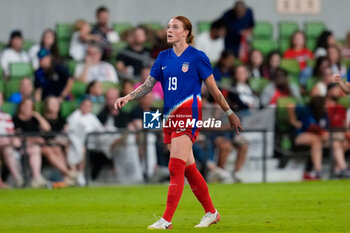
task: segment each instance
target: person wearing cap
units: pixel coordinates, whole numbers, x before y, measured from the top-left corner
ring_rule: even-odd
[[[34,96],[36,101],[44,100],[48,96],[53,96],[58,97],[61,101],[67,98],[70,93],[71,88],[73,84],[73,79],[71,79],[69,73],[68,68],[58,63],[54,63],[52,57],[51,52],[43,47],[38,53],[39,63],[39,69],[35,71],[35,78],[34,82],[35,92]]]
[[[3,52],[1,58],[1,67],[3,71],[5,76],[8,78],[10,75],[10,64],[12,63],[16,63],[23,62],[28,63],[30,62],[30,58],[27,52],[22,49],[23,45],[23,39],[21,31],[17,30],[11,32],[9,41],[7,47]]]

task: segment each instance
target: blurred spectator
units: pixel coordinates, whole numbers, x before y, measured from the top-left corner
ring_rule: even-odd
[[[164,95],[161,83],[159,82],[157,82],[152,89],[152,91],[151,92],[154,99],[155,100],[163,100],[164,96]],[[149,76],[151,68],[152,67],[146,66],[142,68],[141,75],[141,81],[137,83],[134,85],[134,89],[135,89],[141,85],[142,85],[142,83],[146,81],[146,80]]]
[[[92,30],[92,34],[94,34],[99,35],[101,39],[100,44],[103,50],[103,59],[106,60],[110,59],[112,51],[112,47],[111,44],[119,42],[120,39],[118,33],[112,29],[109,25],[109,12],[108,8],[104,6],[100,6],[96,11],[96,20],[97,22],[95,26],[94,26]]]
[[[97,81],[93,81],[87,86],[85,95],[82,97],[83,99],[87,98],[91,100],[93,104],[94,103],[104,103],[105,101],[105,99],[103,95],[101,83]]]
[[[8,102],[19,104],[23,99],[33,97],[33,87],[32,80],[28,78],[23,78],[20,83],[20,87],[19,92],[14,93],[8,98]]]
[[[86,185],[86,180],[84,175],[85,161],[85,156],[86,150],[85,145],[85,141],[88,133],[95,132],[99,132],[103,131],[103,127],[100,122],[97,118],[92,112],[93,103],[88,99],[84,99],[81,103],[79,108],[69,115],[67,119],[68,127],[68,135],[70,142],[68,152],[68,163],[73,170],[77,172],[77,183],[80,187]]]
[[[65,151],[66,151],[68,144],[68,140],[64,137],[59,135],[55,136],[45,137],[46,141],[45,145],[42,148],[42,153],[54,167],[58,169],[63,175],[65,181],[67,185],[74,185],[75,183],[76,173],[72,170],[68,168],[67,164]],[[60,114],[60,104],[58,98],[50,96],[45,99],[44,106],[44,119],[49,123],[51,132],[62,133],[66,127],[66,122],[64,118]]]
[[[248,84],[248,80],[249,76],[246,66],[242,65],[238,65],[235,70],[233,83],[233,87],[234,87],[241,101],[245,104],[251,108],[258,108],[259,106],[259,100],[254,94],[252,90]]]
[[[206,53],[211,62],[215,63],[219,60],[221,53],[224,49],[224,38],[226,35],[226,25],[224,21],[222,20],[217,20],[211,23],[210,31],[207,31],[203,32],[196,37],[195,46],[197,49],[201,50]]]
[[[319,37],[318,37],[315,49],[314,56],[316,58],[323,56],[327,56],[327,50],[329,46],[334,46],[336,45],[336,41],[334,36],[332,32],[327,30],[326,30],[324,31],[323,31]]]
[[[129,114],[114,108],[115,101],[119,96],[119,91],[116,89],[109,89],[106,94],[106,105],[98,115],[98,118],[104,127],[105,130],[115,132],[120,132],[117,134],[102,136],[101,140],[105,141],[104,145],[101,145],[103,150],[107,156],[109,158],[113,159],[114,167],[116,168],[118,181],[122,183],[138,183],[143,180],[141,164],[140,163],[139,153],[136,142],[136,135],[123,131],[124,129],[135,130],[137,124],[130,124],[131,119]]]
[[[99,46],[95,44],[90,44],[87,51],[84,63],[80,63],[75,67],[74,76],[77,80],[84,82],[100,81],[101,82],[107,81],[117,83],[119,80],[115,68],[109,63],[101,60],[102,56],[102,52]]]
[[[281,57],[280,53],[277,51],[273,51],[269,53],[266,60],[266,64],[263,67],[263,77],[267,78],[271,80],[272,80],[275,75],[276,70],[280,67]]]
[[[249,77],[254,78],[263,78],[263,62],[264,60],[263,55],[260,50],[254,49],[253,49],[250,54],[249,58],[248,67],[249,73]]]
[[[234,53],[235,57],[245,62],[248,60],[248,51],[249,53],[248,43],[252,36],[253,28],[255,25],[253,13],[252,9],[246,7],[245,3],[242,1],[236,1],[236,2],[233,8],[229,10],[224,13],[221,19],[226,23],[227,29],[227,33],[225,39],[225,49],[230,51]]]
[[[120,74],[130,78],[130,77],[139,76],[141,72],[142,67],[148,63],[150,59],[150,50],[147,48],[145,48],[146,36],[146,32],[144,28],[140,26],[138,26],[131,31],[127,38],[128,46],[119,53],[117,57],[117,61],[116,66],[118,73],[120,72]]]
[[[311,147],[311,157],[314,169],[314,173],[304,173],[304,179],[322,179],[322,168],[323,146],[329,141],[329,134],[326,130],[329,126],[329,119],[327,115],[326,105],[326,99],[323,97],[317,96],[312,98],[307,106],[296,106],[290,103],[287,107],[290,124],[296,128],[296,137],[294,141],[296,145],[306,145]],[[333,140],[332,147],[337,166],[344,166],[344,161],[340,161],[344,159],[344,151],[342,143],[338,140]]]
[[[17,133],[33,133],[42,131],[47,133],[50,129],[50,124],[38,113],[33,111],[34,104],[32,98],[27,98],[22,100],[18,107],[16,115],[13,120]],[[41,153],[41,147],[44,143],[44,139],[40,136],[30,136],[26,138],[26,151],[29,156],[29,163],[31,170],[32,175],[31,184],[32,187],[35,188],[45,187],[48,183],[41,175],[41,166],[42,162]]]
[[[233,53],[226,50],[221,53],[220,58],[217,63],[213,70],[213,74],[216,81],[219,82],[220,82],[222,78],[228,78],[233,77],[234,71],[234,65],[235,57]]]
[[[53,62],[52,56],[50,52],[46,49],[42,49],[38,52],[38,56],[40,61],[40,65],[39,69],[35,73],[35,79],[34,83],[35,89],[35,100],[38,101],[44,100],[46,97],[51,95],[54,96],[59,97],[61,101],[67,98],[70,93],[71,88],[73,84],[73,80],[69,74],[68,68],[62,65]]]
[[[307,83],[307,80],[310,78],[321,78],[324,69],[330,67],[330,62],[327,56],[321,56],[316,59],[315,67],[308,66],[302,71],[301,72],[299,77],[299,81],[301,85],[301,86],[306,87]]]
[[[260,99],[262,106],[276,106],[278,98],[283,97],[293,97],[299,99],[301,98],[300,93],[299,87],[297,85],[293,84],[289,84],[288,79],[288,73],[285,69],[278,68],[275,73],[275,77],[273,79],[274,81],[269,83],[264,89],[260,97]]]
[[[131,80],[126,80],[124,81],[123,82],[121,92],[121,96],[124,96],[130,93],[134,90],[134,82]]]
[[[28,63],[30,62],[30,58],[27,52],[23,50],[23,39],[21,31],[16,30],[11,32],[10,38],[8,44],[6,48],[2,53],[1,58],[1,67],[7,79],[10,75],[10,64],[13,63],[17,63],[21,62]]]
[[[311,59],[313,59],[313,54],[310,50],[305,47],[305,37],[304,33],[300,31],[296,31],[291,37],[290,46],[285,52],[283,58],[290,59],[295,59],[299,64],[300,70],[302,71],[307,65],[307,61]]]
[[[341,55],[339,50],[338,47],[334,46],[329,46],[327,50],[328,52],[328,58],[330,62],[331,69],[333,74],[338,74],[343,78],[347,77],[346,76],[346,71],[347,73],[346,66],[343,64],[341,64]]]
[[[167,41],[167,29],[165,28],[163,29],[157,30],[155,36],[154,40],[154,44],[153,48],[151,52],[151,58],[156,59],[159,53],[164,50],[171,48],[172,48],[171,44],[168,44]]]
[[[37,55],[40,50],[40,49],[44,48],[48,50],[51,54],[55,60],[59,59],[59,53],[57,45],[57,39],[55,31],[51,29],[46,29],[43,33],[41,39],[40,44],[36,44],[31,47],[29,51],[29,53],[34,70],[38,69],[39,67],[39,60]]]
[[[18,163],[15,154],[14,148],[20,147],[20,142],[19,138],[2,136],[0,139],[0,151],[2,159],[9,170],[14,179],[14,183],[15,187],[22,187],[24,183],[23,177],[20,173]],[[0,135],[9,135],[14,134],[15,130],[14,129],[14,124],[10,115],[4,112],[0,112]],[[3,103],[3,95],[0,91],[0,110]],[[7,186],[5,183],[2,183],[1,176],[0,172],[0,188],[3,188]]]
[[[344,59],[348,59],[349,61],[350,57],[350,31],[348,31],[346,35],[345,42],[345,43],[341,48],[341,54]]]
[[[77,20],[74,25],[75,31],[72,36],[70,43],[69,54],[74,60],[78,61],[82,61],[85,57],[88,45],[88,43],[94,42],[98,42],[97,43],[101,41],[101,37],[100,36],[95,34],[91,34],[91,28],[89,24],[89,23],[84,20]]]
[[[310,95],[313,96],[319,96],[326,97],[327,91],[327,86],[333,82],[332,72],[330,68],[325,68],[322,73],[321,76],[321,80],[318,82],[316,84],[311,91]]]

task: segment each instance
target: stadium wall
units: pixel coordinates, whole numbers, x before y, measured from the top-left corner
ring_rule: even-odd
[[[44,29],[54,27],[56,23],[73,22],[77,19],[82,18],[94,23],[94,13],[97,6],[104,5],[111,9],[111,22],[130,22],[136,25],[137,24],[144,21],[156,21],[165,24],[170,16],[181,15],[186,15],[194,22],[201,20],[213,20],[221,15],[222,13],[233,5],[234,0],[126,0],[59,0],[0,0],[0,41],[7,41],[10,31],[14,29],[22,29],[25,39],[37,41]],[[277,38],[277,24],[279,20],[292,20],[298,22],[301,27],[305,21],[322,21],[326,23],[327,27],[335,33],[336,37],[341,39],[345,37],[346,32],[350,29],[349,19],[350,0],[321,0],[321,12],[317,15],[281,15],[277,13],[275,4],[277,0],[246,0],[247,5],[253,8],[256,20],[267,20],[274,24],[274,37]]]

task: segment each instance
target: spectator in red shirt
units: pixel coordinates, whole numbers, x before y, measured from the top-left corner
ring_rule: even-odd
[[[290,48],[286,50],[283,57],[287,59],[294,59],[299,63],[300,69],[301,70],[302,70],[307,66],[307,62],[309,59],[313,59],[313,54],[310,50],[305,47],[305,36],[301,31],[297,31],[292,35],[290,43]]]

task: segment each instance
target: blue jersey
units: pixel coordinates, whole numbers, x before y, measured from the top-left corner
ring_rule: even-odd
[[[195,118],[201,117],[201,87],[202,81],[209,77],[213,72],[209,59],[203,52],[196,49],[189,45],[179,57],[174,53],[173,49],[168,49],[161,52],[158,56],[150,72],[150,76],[161,82],[164,94],[164,104],[163,113],[167,116],[171,115],[177,112],[181,109],[187,108],[191,109],[192,117]]]

